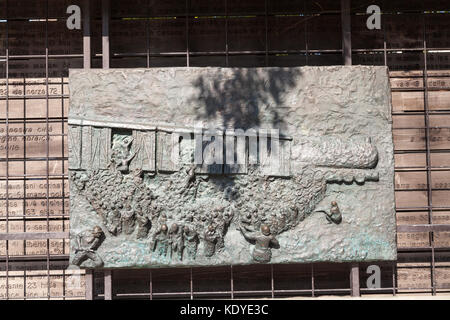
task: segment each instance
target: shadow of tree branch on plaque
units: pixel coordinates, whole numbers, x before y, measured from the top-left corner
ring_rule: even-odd
[[[259,68],[250,68],[246,69],[229,69],[233,70],[231,79],[219,75],[212,81],[202,75],[195,81],[194,86],[198,89],[198,94],[195,98],[198,104],[197,119],[202,120],[206,119],[210,122],[221,125],[225,128],[245,129],[270,126],[283,129],[285,122],[279,111],[279,105],[283,103],[282,98],[285,92],[293,88],[300,75],[300,71],[287,68],[269,68],[264,70]]]

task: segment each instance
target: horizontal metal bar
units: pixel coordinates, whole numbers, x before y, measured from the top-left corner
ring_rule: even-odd
[[[47,98],[51,100],[54,99],[69,98],[69,95],[67,94],[62,95],[60,94],[49,94],[48,97],[45,95],[17,95],[9,96],[7,99],[6,96],[2,96],[1,95],[0,100],[21,100],[26,99],[30,100],[37,99],[41,100],[43,99],[47,99]],[[22,84],[17,84],[18,86]],[[11,84],[8,86],[12,86]],[[59,84],[54,84],[57,85]]]
[[[431,254],[432,249],[433,250],[436,252],[441,252],[450,251],[450,247],[441,247],[423,246],[421,247],[398,247],[397,249],[398,253],[403,253],[422,252],[426,252]]]
[[[426,154],[426,151],[422,149],[422,150],[417,151],[413,150],[394,150],[394,153],[397,154],[406,154],[417,153]],[[433,150],[433,149],[429,151],[431,154],[436,153],[450,153],[450,149],[437,149]],[[423,117],[423,114],[422,115]]]
[[[19,137],[63,137],[68,135],[67,133],[51,134],[47,133],[49,134],[10,134],[0,135],[0,138]]]
[[[24,85],[28,86],[39,85],[46,85],[45,77],[26,77],[23,76],[19,77],[13,78],[9,80],[9,85],[17,85],[15,86],[21,85],[22,90]],[[56,76],[52,77],[49,77],[48,85],[55,85],[68,84],[68,81],[69,77],[67,76]],[[5,80],[0,78],[0,84],[2,85],[6,85],[6,81]]]
[[[295,289],[289,290],[277,289],[273,290],[267,289],[269,290],[247,290],[235,291],[237,290],[229,291],[228,290],[222,291],[192,291],[193,295],[230,295],[233,291],[233,294],[238,295],[266,294],[271,294],[272,292],[278,294],[288,294],[296,293],[300,294],[305,293],[311,293],[313,289]],[[192,292],[188,292],[152,292],[153,297],[154,296],[168,297],[173,296],[190,296]],[[116,293],[115,296],[119,297],[146,296],[150,296],[150,293]],[[335,289],[314,289],[314,292],[342,292],[340,293],[350,292],[350,289],[344,289],[339,288]],[[103,296],[102,294],[98,296]]]
[[[69,237],[69,232],[44,232],[40,233],[28,232],[22,232],[20,233],[0,233],[0,240],[29,240],[50,239],[68,239]]]
[[[423,287],[419,288],[407,287],[383,287],[379,288],[360,288],[361,292],[363,292],[368,295],[373,294],[379,294],[385,291],[400,290],[409,291],[426,292],[433,289],[430,287]],[[273,293],[280,295],[287,294],[311,294],[313,289],[306,289],[280,290],[274,289]],[[203,291],[195,292],[194,290],[193,295],[196,296],[212,295],[219,296],[231,295],[231,291]],[[190,296],[191,292],[171,292],[164,293],[152,293],[152,295],[156,297],[185,296]],[[233,291],[233,293],[238,295],[243,294],[247,295],[250,294],[271,294],[272,290],[258,290],[256,291]],[[115,296],[120,297],[146,297],[150,296],[150,293],[116,293]],[[314,292],[325,293],[345,293],[350,291],[350,289],[314,289]],[[103,294],[99,294],[99,298],[103,296]],[[437,288],[445,290],[448,288]]]
[[[396,70],[391,70],[389,75],[390,79],[412,79],[423,80],[424,74],[423,75],[423,70],[419,70],[415,69],[417,70],[406,70],[402,71],[400,70],[394,71]],[[428,79],[431,81],[438,77],[441,78],[450,78],[450,73],[446,72],[446,69],[442,69],[438,70],[428,70]],[[395,74],[399,72],[404,72],[404,74]],[[440,73],[440,72],[444,72],[445,73]],[[411,73],[413,74],[408,74]]]
[[[266,14],[262,7],[257,10],[243,10],[239,12],[227,13],[223,10],[207,12],[198,12],[194,10],[191,12],[185,12],[177,14],[171,13],[159,13],[155,15],[149,14],[146,15],[142,14],[123,14],[111,15],[111,20],[121,20],[130,22],[151,20],[158,21],[162,19],[185,19],[186,17],[197,20],[204,19],[233,19],[237,18],[246,19],[252,19],[265,16],[282,18],[287,16],[290,18],[296,17],[300,19],[309,19],[322,16],[336,16],[340,14],[341,10],[322,10],[311,8],[306,8],[303,10],[288,11],[290,10],[268,10]],[[412,9],[399,11],[393,8],[382,12],[383,17],[404,16],[419,16],[423,17],[432,16],[442,16],[449,15],[444,11],[438,10]],[[41,14],[37,16],[29,15],[10,17],[6,20],[9,22],[19,22],[34,23],[29,19],[41,19],[37,22],[46,22],[46,16]],[[54,15],[47,18],[49,23],[65,21],[68,17],[64,16]],[[362,16],[366,15],[365,9],[357,8],[351,12],[351,16]],[[93,18],[98,20],[101,16],[94,16]]]
[[[66,214],[57,214],[49,215],[45,214],[29,215],[24,214],[11,216],[12,215],[8,216],[7,220],[5,216],[0,216],[0,222],[7,222],[5,221],[14,222],[44,222],[48,220],[51,221],[64,222],[69,220],[71,215],[67,212],[69,211],[66,207],[65,209]],[[68,203],[66,202],[70,200],[68,198],[64,199],[64,203]],[[62,202],[61,204],[61,212],[62,210]],[[61,201],[63,200],[62,198]]]
[[[418,130],[433,129],[431,130],[440,129],[450,129],[450,126],[431,126],[427,127],[423,126],[424,127],[404,127],[392,128],[393,131],[402,130]]]
[[[385,50],[386,52],[401,51],[412,52],[417,51],[421,51],[419,52],[426,51],[443,51],[450,50],[450,48],[444,47],[446,48],[432,48],[416,47],[414,48],[396,48],[376,49],[365,48],[361,49],[352,49],[352,52],[361,53],[365,53],[376,52],[382,54]]]
[[[432,224],[434,225],[428,224],[419,224],[417,225],[398,225],[397,228],[397,232],[432,232],[430,231],[437,232],[446,232],[450,231],[450,224]]]
[[[67,254],[49,254],[48,256],[46,255],[24,255],[16,256],[14,255],[8,256],[8,260],[4,255],[0,257],[0,262],[5,262],[6,260],[11,263],[12,262],[40,262],[47,263],[47,257],[49,261],[67,261],[68,263],[69,255]]]
[[[68,199],[68,197],[64,196],[65,195],[51,197],[53,196],[48,197],[44,196],[37,197],[33,197],[26,195],[26,197],[10,197],[6,198],[4,197],[0,198],[0,200],[16,200],[20,201],[27,200],[33,201],[31,200],[57,200]]]
[[[325,53],[331,53],[342,54],[342,49],[312,49],[308,50],[271,50],[267,51],[263,50],[253,50],[231,51],[204,51],[192,52],[192,56],[226,56],[226,54],[231,55],[263,55],[270,54],[268,55],[285,54],[308,54],[310,55],[316,53],[320,54]],[[176,56],[185,57],[186,53],[184,50],[179,52],[171,52],[149,53],[113,53],[111,57],[118,58],[145,57],[149,55],[152,57],[167,57]],[[100,57],[103,55],[99,53],[94,55],[96,57]]]
[[[398,115],[418,115],[422,115],[422,116],[426,113],[423,111],[413,111],[409,112],[409,111],[407,112],[392,112],[391,116],[392,114],[393,116]],[[449,115],[450,113],[450,111],[448,110],[427,110],[426,114],[433,115]]]
[[[437,172],[442,171],[449,171],[450,169],[450,167],[444,166],[421,166],[413,167],[415,166],[408,167],[404,166],[394,167],[395,172],[423,172],[429,170]]]
[[[8,58],[10,60],[15,60],[34,59],[45,59],[47,55],[43,54],[35,54],[33,55],[9,55]],[[83,58],[83,54],[53,54],[55,55],[49,54],[48,57],[50,59],[54,59],[75,58]],[[6,59],[6,56],[0,56],[0,59]]]
[[[62,160],[68,160],[68,157],[48,157],[50,158],[42,157],[27,157],[25,158],[2,158],[1,157],[0,162],[14,162],[33,161],[40,161],[45,160],[46,162],[47,158],[49,161]]]
[[[68,178],[68,175],[66,174],[51,174],[47,175],[43,174],[24,174],[22,175],[12,174],[8,176],[2,175],[0,175],[0,181],[8,179],[9,180],[23,180],[26,178],[38,178],[47,179],[47,177],[52,178]],[[47,159],[43,160],[44,161]],[[32,179],[27,179],[30,180]]]
[[[267,54],[271,55],[282,54],[302,54],[325,53],[342,53],[342,49],[299,49],[295,50],[252,50],[228,51],[229,55]],[[450,50],[450,48],[426,48],[418,47],[416,48],[400,48],[378,49],[353,49],[351,53],[366,53],[375,52],[381,55],[384,51],[391,52],[403,51],[412,52],[435,51],[443,51]],[[146,53],[142,52],[132,53],[112,53],[112,56],[117,58],[130,57],[145,57],[150,55],[150,57],[167,56],[182,56],[186,53],[181,51],[179,52],[154,52]],[[227,52],[220,50],[218,51],[194,51],[189,55],[200,56],[219,56],[227,54]],[[102,53],[96,53],[95,57],[101,57]]]
[[[22,124],[25,122],[27,123],[25,124],[46,123],[46,118],[35,118],[29,117],[23,118],[24,117],[20,118],[9,118],[8,121],[9,124]],[[49,123],[56,123],[67,122],[68,117],[48,117]],[[0,124],[4,124],[6,123],[6,119],[4,118],[0,118]]]
[[[407,188],[403,189],[397,188],[394,189],[395,192],[416,191],[424,191],[428,190],[428,186],[426,186],[422,188]],[[432,188],[432,191],[450,191],[450,188]]]
[[[391,88],[391,91],[394,92],[421,92],[425,91],[425,89],[424,87],[415,87],[401,88],[395,87],[397,88]],[[437,91],[450,90],[450,87],[446,86],[447,87],[430,87],[426,88],[427,91]]]
[[[80,300],[85,297],[84,295],[80,296],[82,295],[76,296],[78,295],[68,296],[51,295],[49,296],[37,296],[17,297],[11,297],[7,300],[19,300],[17,301],[26,300],[49,300],[47,299],[53,300],[51,299],[60,300],[64,299],[67,300],[73,300],[78,299]]]
[[[404,211],[421,210],[426,210],[433,209],[433,211],[436,210],[450,210],[450,207],[446,206],[413,206],[411,207],[396,207],[397,212],[398,211],[401,211],[406,210]],[[409,190],[403,190],[401,191],[397,191],[400,192],[406,192]]]

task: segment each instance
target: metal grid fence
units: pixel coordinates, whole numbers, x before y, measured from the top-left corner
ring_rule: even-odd
[[[257,0],[239,1],[174,0],[168,1],[146,0],[111,1],[0,0],[0,299],[53,299],[172,298],[316,296],[326,294],[341,295],[419,293],[444,294],[450,290],[450,60],[450,6],[447,1],[340,1]],[[77,270],[68,269],[68,247],[67,120],[68,100],[67,77],[69,68],[161,67],[166,66],[216,66],[235,67],[353,64],[389,65],[391,72],[393,107],[399,258],[395,263],[378,263],[382,271],[381,289],[365,288],[367,264],[313,264],[267,265],[175,269],[95,271],[89,270],[79,278]],[[383,12],[381,30],[368,30],[365,25],[367,19],[366,8],[373,4],[379,5]],[[82,8],[82,30],[68,30],[66,8],[74,3]]]

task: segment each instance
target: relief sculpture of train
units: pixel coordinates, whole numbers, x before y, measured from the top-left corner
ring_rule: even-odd
[[[264,128],[264,123],[242,129],[214,125],[208,127],[174,119],[148,117],[152,120],[129,115],[121,122],[122,108],[112,106],[102,117],[105,101],[97,103],[87,93],[81,94],[81,74],[100,81],[94,71],[71,72],[71,116],[69,120],[69,175],[71,198],[71,263],[86,268],[181,266],[328,261],[362,261],[395,259],[395,233],[390,225],[395,220],[393,197],[388,196],[392,187],[392,139],[389,119],[379,112],[362,108],[359,115],[342,126],[324,122],[306,130],[302,126],[292,129],[290,125]],[[164,81],[168,68],[143,72]],[[365,117],[378,122],[368,130],[363,123],[353,123]],[[378,101],[372,103],[362,100],[361,105],[368,104],[381,110],[387,107]],[[324,109],[327,120],[337,107],[329,106]],[[128,104],[139,105],[139,98],[125,97]],[[97,115],[82,114],[89,103]],[[113,70],[105,75],[111,79],[123,76]],[[305,118],[319,114],[305,108]],[[113,90],[105,85],[98,94]],[[179,76],[171,76],[177,85],[185,80],[177,80]],[[342,72],[324,69],[320,72]],[[364,69],[353,72],[373,72]],[[128,70],[133,77],[135,71]]]

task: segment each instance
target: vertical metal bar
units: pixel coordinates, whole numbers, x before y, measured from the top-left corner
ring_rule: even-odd
[[[9,233],[9,17],[8,12],[9,4],[8,6],[9,1],[7,0],[6,3],[6,53],[5,51],[6,57],[6,192],[5,190],[6,198],[6,233]],[[6,258],[6,269],[5,267],[6,275],[6,300],[10,299],[9,298],[9,240],[6,240],[6,246],[5,250]]]
[[[149,272],[150,274],[150,289],[149,287],[150,291],[150,300],[153,300],[153,282],[152,275],[152,271],[151,268]]]
[[[103,69],[109,69],[110,65],[110,47],[109,34],[110,12],[110,0],[102,0],[102,65]]]
[[[24,299],[28,298],[27,297],[27,284],[26,286],[27,282],[27,270],[24,270],[24,277],[23,281],[24,289]]]
[[[113,274],[112,270],[104,270],[104,300],[112,300],[113,298],[113,283],[112,285],[113,278]]]
[[[387,40],[386,42],[387,36],[387,28],[383,26],[383,48],[384,60],[384,64],[387,68],[388,65],[387,56]],[[397,270],[396,267],[396,263],[395,260],[392,264],[392,284],[393,296],[397,295],[396,294],[396,284],[397,286],[396,279],[396,274]],[[393,108],[391,108],[391,118],[392,116]],[[384,7],[385,1],[382,2],[382,3]],[[390,76],[388,73],[389,78],[390,80]],[[391,94],[392,96],[392,91]],[[397,211],[396,214],[397,216]]]
[[[62,198],[61,202],[62,208],[62,227],[63,233],[65,230],[65,224],[66,218],[65,213],[66,215],[65,208],[65,201],[66,195],[65,197],[66,192],[65,187],[65,181],[64,174],[66,169],[65,166],[64,156],[65,146],[64,139],[65,135],[64,128],[65,128],[64,123],[64,78],[62,73],[61,76],[61,117],[62,139],[61,149],[62,161],[62,169],[61,173],[62,173],[61,177],[62,181]],[[65,241],[64,238],[62,243],[63,247],[63,253],[66,253],[65,247]],[[64,280],[63,282],[63,287],[64,285]],[[67,144],[67,139],[66,142]]]
[[[24,135],[23,140],[23,160],[24,158],[23,165],[23,171],[24,175],[23,182],[23,188],[24,192],[23,197],[23,202],[22,200],[23,206],[22,214],[23,216],[23,229],[25,233],[26,231],[26,215],[25,217],[26,211],[26,191],[25,193],[26,187],[26,162],[27,164],[26,155],[26,138]],[[23,124],[23,132],[26,133],[26,120],[25,122],[26,115],[26,100],[25,96],[26,92],[26,78],[24,75],[23,80],[23,91],[24,95],[23,104],[23,115],[24,119]],[[23,241],[22,246],[23,244],[23,250],[25,256],[26,254],[26,241]],[[24,296],[26,297],[26,283],[24,283],[24,292],[25,292]]]
[[[87,269],[85,275],[85,299],[88,300],[93,300],[94,298],[94,273],[92,269]]]
[[[307,66],[309,61],[308,42],[308,28],[307,30],[308,23],[308,19],[306,18],[304,19],[305,29],[305,36],[304,34],[305,40],[305,46],[306,54],[305,63]],[[304,7],[303,5],[304,11],[303,17],[307,16],[306,15],[307,9],[307,1],[304,1]]]
[[[62,292],[63,296],[63,300],[66,300],[66,278],[65,269],[63,269],[62,272],[62,281],[63,279],[62,284],[63,288]]]
[[[23,208],[22,212],[23,218],[23,229],[26,233],[26,221],[27,223],[26,214],[26,191],[25,193],[26,187],[26,167],[27,161],[26,154],[26,138],[24,135],[23,140],[23,160],[24,158],[23,165],[23,171],[24,175],[23,182],[23,188],[24,192],[23,197]],[[24,95],[23,104],[23,115],[24,119],[23,126],[23,132],[26,133],[26,105],[27,99],[25,98],[26,90],[26,78],[24,74],[23,79],[23,91]],[[24,269],[23,289],[24,287],[24,300],[27,296],[27,271]],[[23,251],[25,256],[27,254],[26,249],[26,241],[23,241]]]
[[[225,57],[226,67],[230,66],[229,65],[229,55],[228,36],[228,0],[225,0]]]
[[[315,283],[314,268],[314,264],[311,264],[311,293],[312,297],[315,297]]]
[[[273,264],[270,265],[271,277],[271,297],[274,298],[274,269]]]
[[[422,15],[423,21],[423,43],[424,67],[423,72],[424,94],[424,118],[426,142],[426,156],[427,178],[428,220],[429,224],[433,224],[433,215],[432,192],[431,162],[430,128],[428,98],[428,75],[427,54],[428,54],[426,38],[426,17]],[[429,236],[431,247],[431,275],[432,295],[436,295],[435,263],[435,254],[434,235],[434,231],[430,231]]]
[[[90,16],[90,1],[88,0],[84,0],[83,5],[83,60],[83,65],[85,69],[90,69],[91,67],[91,39]]]
[[[91,69],[91,9],[89,0],[84,0],[83,3],[83,68],[87,69]],[[86,296],[86,300],[93,300],[94,292],[94,279],[93,274],[91,270],[86,270],[85,281]],[[63,196],[63,209],[65,206],[65,200]],[[62,91],[63,97],[64,95],[64,91]],[[62,84],[63,89],[65,84]],[[64,101],[64,96],[61,100]],[[64,105],[63,107],[63,113],[64,111]],[[63,117],[64,119],[64,112]]]
[[[269,48],[268,37],[268,0],[265,0],[265,17],[264,15],[265,21],[265,66],[268,67],[269,65],[269,59],[268,52]]]
[[[384,65],[387,66],[387,46],[386,37],[387,39],[386,33],[386,29],[388,28],[384,27],[383,28],[383,45],[384,61]]]
[[[46,180],[47,184],[46,189],[46,212],[47,232],[50,232],[50,212],[49,207],[50,203],[49,199],[50,189],[49,184],[50,186],[49,174],[50,176],[49,159],[50,142],[49,125],[49,51],[48,30],[49,8],[48,0],[46,0],[46,10],[45,33],[45,70],[46,78],[45,82],[46,88],[46,139],[47,137],[46,146]],[[50,239],[47,239],[47,252],[46,256],[47,268],[47,296],[50,300]]]
[[[343,59],[344,65],[352,65],[352,57],[351,34],[351,27],[350,4],[350,0],[341,0],[341,12],[342,34],[342,41]]]
[[[145,18],[146,24],[146,64],[147,68],[150,68],[150,0],[147,1],[146,20]]]
[[[186,9],[185,16],[186,22],[185,20],[186,43],[186,66],[189,67],[190,65],[190,60],[189,41],[189,0],[187,0],[185,1]]]
[[[233,269],[233,265],[230,265],[230,283],[231,295],[231,299],[234,299],[234,286]]]
[[[360,296],[360,292],[359,273],[359,265],[356,263],[351,265],[350,276],[350,282],[351,296],[354,297],[358,297]]]
[[[193,300],[193,270],[194,269],[190,268],[190,299]]]
[[[397,295],[396,294],[396,284],[397,286],[396,277],[396,262],[393,262],[392,265],[392,280],[393,296]]]
[[[110,12],[110,0],[102,0],[102,69],[109,69],[110,65],[110,49],[109,34]],[[112,281],[112,274],[111,270],[105,270],[104,275],[104,300],[112,300],[112,292],[113,288]]]

